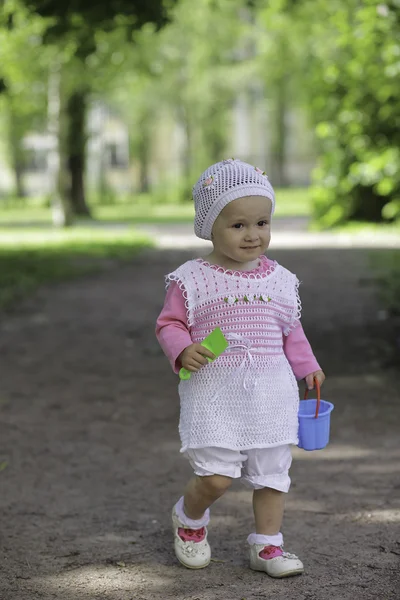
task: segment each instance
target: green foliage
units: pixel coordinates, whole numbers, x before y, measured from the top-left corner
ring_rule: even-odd
[[[352,0],[327,2],[319,0],[303,3],[297,14],[302,27],[305,50],[304,57],[308,68],[304,70],[308,100],[322,155],[314,179],[315,214],[322,226],[330,226],[351,219],[374,221],[394,219],[400,215],[400,113],[399,90],[400,60],[400,1],[383,3],[378,0]]]
[[[114,27],[116,18],[119,23],[129,24],[136,28],[140,28],[144,23],[153,22],[160,24],[164,23],[167,17],[166,3],[161,0],[109,0],[105,2],[98,2],[98,0],[71,0],[67,2],[60,2],[56,0],[25,0],[25,4],[33,11],[41,16],[54,18],[68,30],[80,26],[85,22],[89,23],[93,28],[102,27]]]
[[[131,135],[131,152],[143,174],[150,155],[157,163],[161,153],[169,154],[169,146],[162,150],[156,146],[161,137],[177,136],[177,124],[182,142],[182,154],[183,172],[169,173],[160,163],[156,183],[166,183],[171,190],[176,190],[178,177],[183,184],[177,195],[181,198],[190,198],[193,181],[207,164],[222,157],[229,143],[231,110],[239,87],[250,77],[246,74],[244,61],[238,60],[245,30],[247,25],[240,17],[240,11],[243,7],[243,0],[204,0],[194,3],[190,0],[181,0],[171,12],[171,22],[159,34],[155,34],[154,28],[146,26],[134,36],[135,52],[129,54],[119,80],[115,81],[115,88],[107,97],[129,124]]]
[[[132,33],[147,23],[154,23],[157,28],[165,24],[167,17],[166,4],[161,0],[151,0],[147,2],[120,0],[114,0],[104,3],[71,1],[66,3],[53,0],[6,0],[11,29],[16,30],[15,21],[21,12],[28,12],[34,21],[38,21],[44,26],[40,40],[43,46],[53,51],[53,60],[50,66],[53,75],[49,77],[49,106],[53,107],[50,128],[58,140],[58,159],[51,161],[59,164],[53,175],[53,204],[56,200],[64,224],[72,221],[72,213],[88,213],[85,202],[84,183],[85,144],[86,140],[85,123],[86,100],[95,89],[95,79],[99,79],[100,71],[107,76],[102,81],[103,88],[109,85],[124,60],[124,55],[119,48],[119,42],[125,47],[129,41],[132,46]],[[108,68],[100,69],[101,58],[106,54]],[[72,103],[73,98],[80,110],[73,112]],[[110,49],[110,38],[114,45]]]
[[[230,143],[231,109],[237,97],[239,89],[245,87],[251,79],[251,74],[245,70],[249,67],[246,52],[247,37],[249,25],[246,19],[243,0],[219,0],[212,2],[205,0],[194,3],[189,0],[181,0],[174,10],[172,23],[163,31],[162,38],[164,90],[185,133],[186,139],[186,177],[191,184],[202,169],[212,162],[221,159]],[[188,193],[192,188],[188,183]]]
[[[271,154],[273,175],[274,179],[282,186],[287,185],[286,164],[289,151],[288,146],[289,138],[288,131],[290,122],[295,114],[296,120],[301,122],[298,109],[301,99],[304,95],[302,77],[301,47],[302,42],[301,37],[296,35],[297,25],[291,0],[272,0],[266,3],[259,0],[259,10],[255,13],[256,25],[252,32],[256,51],[255,57],[256,69],[256,76],[254,85],[262,86],[262,91],[268,110],[268,130],[266,134],[266,140]],[[301,160],[301,155],[312,155],[311,144],[304,132],[296,134],[302,138],[301,151],[297,155],[297,160]]]
[[[33,17],[15,0],[5,0],[0,17],[0,74],[3,84],[3,92],[0,96],[1,124],[2,137],[5,143],[5,156],[12,167],[17,168],[23,166],[25,159],[25,154],[22,142],[24,135],[36,129],[43,129],[45,124],[47,96],[47,71],[51,53],[42,48],[41,42],[46,22],[38,17]],[[12,26],[9,25],[9,16],[13,15]]]
[[[81,228],[58,231],[48,229],[30,230],[21,228],[17,231],[0,230],[0,308],[11,308],[15,302],[31,293],[41,284],[57,282],[97,271],[109,265],[110,260],[123,261],[131,259],[133,255],[143,248],[151,245],[151,241],[142,234],[129,230],[123,232],[107,231]]]
[[[320,160],[315,172],[314,205],[319,225],[326,227],[349,220],[390,221],[400,217],[400,111],[399,92],[400,58],[400,0],[384,2],[377,0],[272,0],[268,2],[261,0],[181,0],[177,2],[112,0],[106,3],[46,0],[5,0],[3,17],[0,21],[0,102],[4,114],[3,127],[14,150],[28,129],[43,124],[46,114],[47,73],[52,65],[60,66],[64,94],[70,98],[75,92],[109,104],[129,126],[132,173],[141,182],[138,190],[168,204],[189,199],[192,183],[204,166],[230,152],[234,103],[245,100],[250,125],[261,123],[259,116],[269,114],[265,140],[281,168],[280,182],[284,181],[285,138],[287,122],[299,105],[306,106],[316,134]],[[299,153],[310,154],[310,147],[302,139]],[[168,153],[179,146],[174,165]],[[158,31],[168,15],[171,20],[163,30]]]
[[[140,28],[147,23],[153,23],[158,27],[164,26],[168,19],[167,5],[173,4],[175,0],[169,0],[168,4],[162,0],[110,0],[104,2],[75,0],[67,2],[60,2],[56,0],[20,0],[32,13],[44,18],[47,24],[44,34],[43,41],[47,44],[59,44],[61,40],[73,40],[77,41],[75,54],[76,58],[83,60],[97,51],[96,36],[96,31],[111,32],[117,30],[122,31],[126,40],[130,40],[132,32]]]

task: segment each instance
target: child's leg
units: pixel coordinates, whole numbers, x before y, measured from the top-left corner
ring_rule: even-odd
[[[282,524],[284,508],[284,493],[272,488],[265,487],[260,489],[255,489],[253,493],[253,506],[255,521],[256,534],[271,536],[279,534]]]
[[[241,474],[242,463],[245,458],[239,451],[233,451],[222,448],[210,447],[211,448],[191,449],[185,453],[194,471],[195,476],[191,479],[186,487],[184,494],[184,511],[187,517],[193,520],[198,520],[202,518],[205,512],[217,499],[221,497],[230,486],[234,478],[239,478]]]
[[[189,481],[184,493],[184,511],[187,517],[193,520],[197,520],[201,519],[205,512],[218,498],[222,496],[232,483],[232,478],[221,475],[210,475],[208,476],[196,476]]]
[[[248,459],[244,468],[244,482],[253,489],[253,507],[256,530],[252,535],[251,540],[259,543],[272,544],[281,547],[283,540],[280,531],[283,519],[284,505],[284,494],[288,492],[290,487],[289,469],[292,461],[290,445],[286,445],[281,447],[247,450]]]
[[[302,573],[303,566],[300,560],[293,554],[284,553],[281,547],[283,543],[283,538],[280,531],[283,517],[284,505],[284,493],[288,492],[290,486],[289,469],[291,462],[290,446],[282,446],[282,447],[251,450],[247,451],[248,458],[244,468],[244,483],[253,489],[253,503],[256,531],[248,536],[248,542],[250,546],[250,567],[255,570],[263,571],[273,577],[285,577]]]
[[[195,477],[190,480],[185,490],[184,496],[180,498],[173,508],[172,518],[174,531],[174,541],[175,553],[179,561],[188,568],[204,568],[209,564],[211,556],[211,550],[207,540],[207,527],[210,515],[209,507],[230,487],[233,478],[240,478],[243,458],[239,451],[234,451],[218,448],[203,448],[198,450],[189,450],[186,454],[195,472]]]

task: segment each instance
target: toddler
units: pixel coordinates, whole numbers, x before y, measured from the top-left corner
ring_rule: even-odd
[[[236,477],[253,491],[255,530],[247,538],[250,548],[250,568],[278,578],[301,574],[304,566],[297,556],[283,551],[282,522],[285,496],[290,486],[291,445],[297,445],[299,392],[296,380],[305,378],[308,388],[313,389],[315,378],[322,384],[325,377],[316,360],[300,323],[301,304],[298,293],[298,279],[294,274],[264,255],[270,244],[271,219],[275,206],[275,194],[267,176],[259,169],[240,160],[230,159],[212,165],[203,173],[193,189],[195,208],[195,232],[198,237],[212,242],[213,250],[207,257],[187,261],[166,277],[167,291],[164,306],[157,321],[156,335],[176,374],[183,367],[191,372],[191,378],[179,382],[181,451],[188,459],[195,473],[172,511],[175,555],[184,566],[195,570],[209,565],[211,554],[207,533],[211,505],[224,494]],[[215,356],[200,344],[219,325],[229,344],[224,353],[211,363],[207,359]]]

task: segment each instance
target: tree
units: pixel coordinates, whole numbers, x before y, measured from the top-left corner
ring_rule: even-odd
[[[10,165],[14,171],[16,196],[24,196],[24,191],[22,174],[26,163],[26,152],[23,146],[23,140],[26,134],[36,126],[41,128],[45,122],[46,92],[46,86],[42,83],[46,76],[48,55],[42,52],[40,45],[41,36],[43,31],[43,21],[38,18],[28,18],[27,11],[15,2],[7,2],[3,4],[3,10],[0,16],[0,93],[3,99],[2,106],[6,114],[5,123],[5,135]],[[13,13],[9,11],[12,3]]]
[[[297,22],[301,24],[304,53],[304,86],[307,90],[310,110],[320,143],[321,157],[316,171],[314,192],[316,215],[322,225],[328,226],[350,219],[377,221],[394,218],[400,215],[400,106],[399,98],[400,50],[400,9],[397,1],[381,2],[377,0],[337,0],[329,3],[315,0],[302,2],[297,15]]]
[[[123,30],[127,39],[131,39],[132,32],[149,22],[153,22],[160,28],[167,20],[167,10],[162,0],[139,1],[115,0],[105,3],[98,3],[91,0],[83,2],[73,0],[68,3],[61,3],[56,0],[25,0],[25,5],[34,13],[49,21],[43,40],[47,44],[57,47],[62,42],[63,46],[73,50],[69,55],[67,60],[59,60],[55,63],[64,67],[59,71],[60,88],[64,96],[59,101],[61,126],[57,130],[65,134],[59,141],[60,155],[67,155],[67,160],[59,160],[60,169],[66,166],[68,172],[57,179],[66,183],[60,191],[62,204],[67,211],[70,205],[76,214],[90,214],[85,199],[84,186],[85,148],[86,136],[84,128],[87,104],[91,89],[91,73],[90,65],[96,62],[88,60],[98,51],[97,42],[97,31],[112,32],[117,29]]]
[[[279,186],[286,186],[288,182],[287,170],[289,127],[289,117],[294,115],[303,122],[308,96],[304,89],[304,69],[307,69],[302,50],[304,44],[302,26],[298,22],[298,10],[305,0],[270,0],[267,4],[262,0],[255,0],[252,7],[255,23],[253,31],[255,61],[257,78],[263,85],[264,102],[268,103],[269,112],[267,138],[273,163],[272,170],[274,179]]]
[[[242,60],[239,50],[248,24],[241,17],[241,11],[247,3],[242,0],[200,0],[194,4],[191,0],[181,0],[171,12],[171,22],[155,37],[153,28],[147,26],[135,34],[135,52],[127,56],[125,68],[115,82],[115,89],[109,91],[108,99],[122,114],[130,129],[132,155],[138,165],[142,192],[149,188],[150,180],[148,171],[151,155],[160,157],[160,148],[155,146],[155,141],[161,138],[160,130],[178,134],[183,146],[178,168],[171,173],[164,170],[160,160],[156,179],[163,182],[164,196],[166,185],[173,192],[175,200],[190,199],[193,178],[211,161],[221,159],[230,141],[232,108],[238,88],[246,84],[248,63]]]
[[[243,0],[217,0],[213,2],[202,0],[194,3],[189,0],[182,0],[173,11],[173,21],[162,33],[161,39],[162,57],[162,72],[164,97],[174,111],[185,137],[185,146],[183,156],[184,171],[187,181],[187,186],[183,193],[189,198],[193,179],[209,162],[219,160],[226,150],[229,140],[231,112],[238,89],[246,83],[246,73],[240,51],[247,25],[240,15],[246,4]]]

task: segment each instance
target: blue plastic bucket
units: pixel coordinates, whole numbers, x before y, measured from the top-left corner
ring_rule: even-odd
[[[299,423],[299,438],[298,447],[308,451],[316,450],[325,448],[329,441],[330,427],[330,414],[335,406],[331,403],[320,399],[320,389],[318,381],[316,379],[317,399],[307,399],[307,389],[305,395],[305,399],[300,402],[298,417]]]

